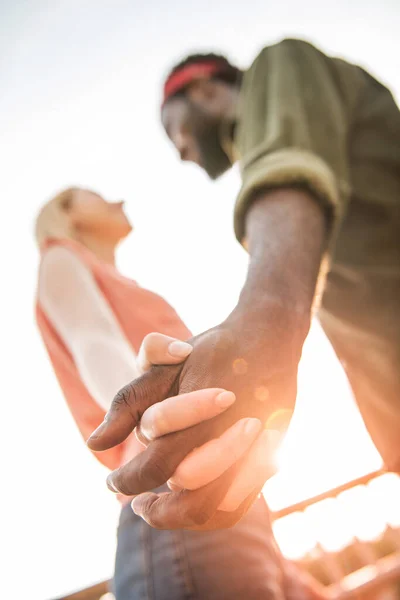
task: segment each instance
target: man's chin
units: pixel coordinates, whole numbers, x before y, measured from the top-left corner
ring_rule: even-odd
[[[207,175],[212,181],[216,181],[217,180],[229,170],[232,166],[230,163],[223,166],[222,165],[218,168],[207,166],[202,164],[200,165]]]

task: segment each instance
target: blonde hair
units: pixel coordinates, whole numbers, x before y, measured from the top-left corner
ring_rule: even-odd
[[[38,215],[35,224],[35,237],[39,250],[47,240],[51,238],[64,239],[75,239],[76,237],[68,212],[68,204],[71,203],[74,193],[79,189],[71,187],[60,192],[43,206]]]

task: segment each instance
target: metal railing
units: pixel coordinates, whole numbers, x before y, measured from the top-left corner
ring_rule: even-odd
[[[376,600],[400,600],[400,528],[387,523],[382,533],[374,539],[362,540],[353,534],[351,543],[336,551],[327,551],[318,540],[317,535],[315,545],[305,556],[295,562],[312,575],[319,595],[328,600],[343,600],[353,598],[366,598]],[[373,493],[367,485],[388,475],[387,471],[379,470],[358,478],[318,495],[270,513],[274,524],[292,515],[304,515],[309,508],[330,500],[336,501],[345,492],[358,488],[362,497]],[[400,479],[397,478],[398,491],[400,492]],[[343,557],[345,553],[347,557],[347,564]],[[339,509],[336,517],[341,518]],[[381,515],[383,523],[386,515]]]

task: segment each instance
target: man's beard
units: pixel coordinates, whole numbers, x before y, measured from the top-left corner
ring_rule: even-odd
[[[198,109],[192,106],[192,133],[197,143],[200,156],[201,165],[211,179],[215,180],[227,171],[232,166],[232,162],[223,148],[221,140],[223,124],[221,120],[208,116]]]

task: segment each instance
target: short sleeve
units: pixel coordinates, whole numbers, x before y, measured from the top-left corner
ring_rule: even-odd
[[[340,220],[344,212],[349,190],[347,149],[346,144],[348,121],[345,104],[335,79],[333,61],[308,43],[297,40],[286,40],[264,49],[244,76],[239,107],[239,121],[236,145],[240,160],[242,186],[235,207],[235,233],[241,243],[245,236],[245,215],[254,195],[260,190],[288,186],[307,188],[325,209],[331,232]]]

